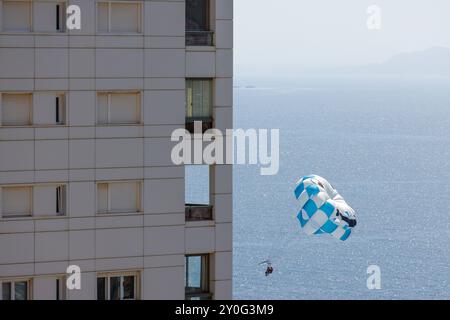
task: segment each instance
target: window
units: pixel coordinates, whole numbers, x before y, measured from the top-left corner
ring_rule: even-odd
[[[3,1],[2,14],[2,31],[7,32],[31,32],[31,2],[27,1]]]
[[[66,99],[65,93],[55,92],[35,92],[33,95],[33,125],[64,125],[66,122]]]
[[[28,280],[18,280],[16,281],[13,280],[9,281],[2,281],[2,287],[1,285],[2,293],[2,300],[29,300],[30,296],[30,281]]]
[[[57,280],[56,278],[55,288],[56,294],[55,292],[56,300],[64,300],[66,299],[65,292],[66,287],[65,284],[65,278],[58,278]]]
[[[97,183],[97,213],[132,213],[141,211],[141,184],[138,182],[112,182],[108,183]]]
[[[121,2],[99,2],[97,5],[97,29],[99,32],[112,33],[141,33],[141,7],[139,3]]]
[[[139,124],[141,116],[140,105],[141,98],[139,93],[98,93],[97,98],[97,122],[100,124]]]
[[[136,274],[126,274],[124,275],[115,275],[101,276],[97,278],[97,300],[133,300],[137,299],[137,278],[138,278]]]
[[[33,7],[33,19],[34,31],[39,32],[65,32],[65,4],[62,2],[59,3],[42,1],[35,1]]]
[[[210,0],[186,0],[186,45],[191,46],[200,45],[207,46],[211,46],[213,43],[213,34],[210,30]]]
[[[57,94],[55,97],[55,124],[60,125],[66,124],[65,123],[66,116],[65,112],[66,108],[65,107],[65,95],[63,94]]]
[[[3,1],[2,30],[6,32],[30,32],[34,31],[39,32],[65,32],[65,2],[41,1]]]
[[[209,255],[190,255],[185,257],[185,291],[187,300],[200,300],[211,299],[211,295],[209,292]]]
[[[5,93],[1,95],[1,122],[3,126],[28,126],[32,124],[32,94],[5,94]]]
[[[186,0],[186,30],[190,31],[194,30],[199,31],[209,31],[209,0]]]
[[[43,217],[64,216],[66,213],[66,186],[64,185],[39,184],[32,187],[33,197],[33,211],[32,215],[38,217]]]
[[[28,216],[32,215],[32,187],[2,187],[2,216],[5,217]]]
[[[56,199],[55,204],[56,214],[59,215],[65,215],[66,209],[66,187],[64,186],[57,186],[56,189]]]
[[[185,167],[185,217],[186,221],[211,220],[213,219],[213,208],[210,204],[210,198],[209,185],[210,181],[209,176],[210,167],[207,165],[190,165]]]
[[[186,129],[190,132],[194,132],[194,121],[202,121],[202,128],[203,132],[213,127],[212,118],[212,80],[208,79],[186,79]]]

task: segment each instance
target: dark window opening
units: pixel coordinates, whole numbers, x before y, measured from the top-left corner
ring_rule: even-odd
[[[59,97],[56,97],[55,115],[56,119],[55,120],[57,124],[59,124],[61,120],[60,119],[60,101]]]
[[[101,278],[97,278],[97,300],[106,300],[106,278],[104,277],[99,277]]]
[[[191,46],[213,46],[213,32],[211,32],[210,21],[210,0],[186,0],[186,45]]]
[[[60,280],[58,279],[56,279],[56,300],[61,300],[60,293],[61,295],[60,290]]]
[[[186,31],[209,31],[209,0],[186,0]]]
[[[56,213],[59,215],[64,215],[65,213],[65,187],[63,186],[60,186],[56,187]]]
[[[102,277],[97,277],[97,300],[134,300],[136,297],[136,276],[132,275],[124,276],[118,276]]]
[[[61,30],[60,21],[61,7],[60,5],[56,5],[56,30],[60,31]]]
[[[11,300],[12,292],[12,287],[11,282],[3,282],[2,285],[2,300]]]
[[[55,112],[54,116],[55,124],[60,125],[66,124],[65,123],[65,95],[63,94],[57,94],[55,98]]]

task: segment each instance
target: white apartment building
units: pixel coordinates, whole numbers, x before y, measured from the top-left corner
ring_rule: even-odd
[[[185,128],[192,130],[193,120],[202,120],[204,128],[232,129],[232,77],[233,13],[232,0],[110,0],[0,0],[0,299],[230,299],[232,295],[232,167],[228,165],[210,166],[208,170],[207,192],[208,203],[190,204],[185,197],[185,167],[174,165],[171,159],[172,142],[170,138],[174,129]],[[81,10],[81,30],[67,30],[65,9],[76,4]],[[69,290],[66,285],[67,269],[71,264],[81,268],[81,290]]]

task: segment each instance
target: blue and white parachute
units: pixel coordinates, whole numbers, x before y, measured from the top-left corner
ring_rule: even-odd
[[[328,181],[321,177],[316,175],[310,175],[302,178],[298,181],[295,190],[295,195],[299,202],[301,209],[298,214],[297,217],[304,232],[309,235],[316,234],[330,234],[334,237],[343,241],[347,240],[356,224],[356,216],[355,212],[345,201],[340,195],[331,185]]]

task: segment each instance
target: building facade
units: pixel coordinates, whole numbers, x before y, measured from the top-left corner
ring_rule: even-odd
[[[232,295],[232,165],[208,165],[207,203],[187,203],[185,188],[185,167],[173,164],[171,133],[178,128],[192,129],[194,120],[203,121],[203,128],[232,129],[232,81],[233,11],[232,0],[147,0],[143,1],[63,0],[0,0],[0,299],[230,299]],[[70,30],[66,24],[67,10],[72,4],[79,7],[81,29]],[[81,289],[68,289],[68,266],[80,267]]]

